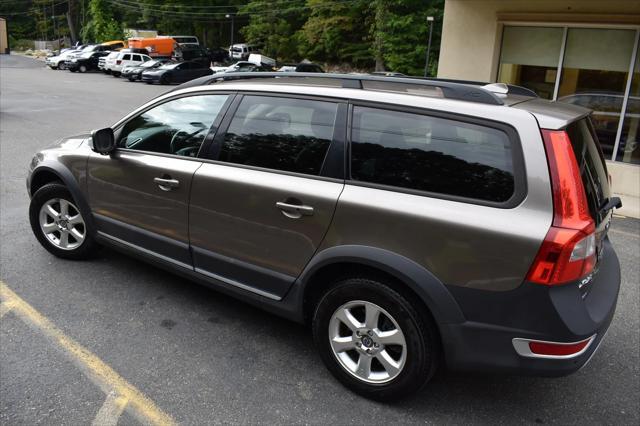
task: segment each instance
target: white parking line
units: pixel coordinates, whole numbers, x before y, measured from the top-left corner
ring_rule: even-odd
[[[111,391],[107,396],[106,400],[100,409],[91,425],[94,426],[116,426],[119,418],[124,410],[128,402],[127,398],[123,396],[119,396],[116,391]]]

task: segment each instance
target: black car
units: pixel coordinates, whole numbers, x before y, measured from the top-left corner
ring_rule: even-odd
[[[207,50],[202,48],[194,48],[182,47],[177,53],[176,59],[183,61],[199,61],[202,65],[207,67],[210,66],[211,59]]]
[[[121,76],[131,81],[141,80],[142,71],[154,69],[164,65],[174,63],[168,59],[153,59],[142,64],[135,66],[127,66],[123,68],[121,72]]]
[[[229,54],[228,50],[219,47],[215,47],[213,48],[207,49],[211,62],[225,62],[229,60]]]
[[[213,72],[209,66],[205,66],[199,61],[185,61],[187,62],[165,64],[155,69],[142,71],[141,80],[149,84],[157,83],[164,84],[179,83],[188,81],[200,77],[213,74]]]
[[[98,70],[98,64],[101,57],[107,56],[111,52],[107,51],[96,51],[92,52],[85,52],[78,56],[65,61],[65,65],[68,70],[72,72],[78,71],[82,73],[92,70]]]
[[[277,71],[286,72],[296,72],[317,73],[323,73],[325,72],[322,67],[314,63],[307,62],[303,62],[298,64],[283,64]]]

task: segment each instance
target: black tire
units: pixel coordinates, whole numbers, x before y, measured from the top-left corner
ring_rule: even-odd
[[[134,82],[136,80],[135,77],[129,76],[128,79],[130,82]]]
[[[61,70],[66,70],[67,68],[65,64],[64,63],[60,63],[58,66],[58,69]]]
[[[162,76],[160,79],[160,84],[163,85],[167,85],[171,83],[169,76],[163,75]]]
[[[112,75],[113,77],[118,78],[120,77],[120,73],[113,72]]]
[[[74,73],[78,70],[74,69],[71,69],[70,67],[69,71],[73,73]]]
[[[55,256],[66,259],[79,260],[90,258],[96,253],[98,246],[93,237],[94,230],[89,229],[87,220],[83,216],[84,224],[84,241],[77,247],[73,249],[63,249],[55,245],[47,238],[41,227],[39,218],[41,209],[44,204],[53,199],[64,199],[76,206],[78,205],[65,186],[60,183],[50,183],[40,188],[33,196],[30,203],[29,212],[30,223],[33,233],[44,248]]]
[[[315,344],[325,365],[336,378],[349,389],[367,398],[388,402],[402,398],[417,391],[429,381],[436,371],[440,352],[440,343],[436,327],[429,315],[411,303],[402,295],[380,281],[369,278],[360,277],[339,280],[322,296],[314,311],[312,329]],[[357,377],[346,369],[338,360],[332,349],[329,336],[332,316],[339,307],[354,301],[362,301],[372,303],[384,309],[398,325],[405,339],[406,349],[404,364],[397,376],[384,383],[369,383]]]
[[[86,73],[88,70],[88,68],[84,65],[80,65],[79,70],[80,73]]]

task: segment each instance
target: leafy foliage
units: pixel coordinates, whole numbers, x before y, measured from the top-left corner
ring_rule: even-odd
[[[0,13],[8,18],[12,39],[52,39],[54,19],[58,35],[70,34],[66,13],[84,42],[96,42],[124,38],[124,28],[156,29],[162,34],[197,35],[206,46],[228,46],[232,38],[236,43],[245,42],[257,45],[263,53],[280,61],[298,61],[306,58],[321,63],[347,66],[359,69],[383,69],[415,75],[423,75],[429,28],[425,17],[435,16],[431,54],[430,74],[434,76],[437,65],[444,0],[166,0],[55,0],[32,0],[12,1],[0,4]],[[231,20],[235,23],[233,37],[231,37]]]
[[[84,40],[89,40],[97,42],[101,42],[113,40],[119,40],[124,38],[124,33],[123,28],[119,22],[115,18],[109,3],[105,0],[90,0],[89,8],[91,19],[82,29],[81,33]]]

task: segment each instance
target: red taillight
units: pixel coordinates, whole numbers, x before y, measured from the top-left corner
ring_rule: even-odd
[[[568,356],[577,354],[586,348],[590,343],[593,338],[589,338],[580,342],[567,344],[547,342],[533,341],[529,341],[529,347],[532,354],[551,356]]]
[[[118,65],[120,65],[122,62],[122,60],[117,60],[116,63]]]
[[[595,224],[589,213],[587,199],[578,164],[569,137],[565,131],[542,130],[543,137],[548,160],[552,186],[554,213],[553,223],[544,240],[527,276],[527,280],[538,284],[555,285],[574,281],[590,273],[595,265]]]

